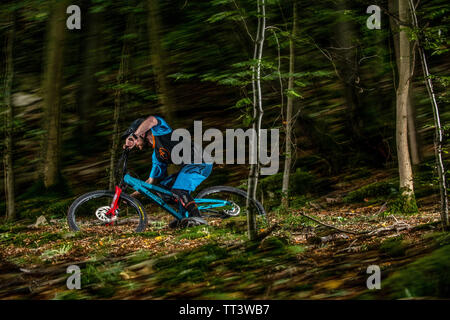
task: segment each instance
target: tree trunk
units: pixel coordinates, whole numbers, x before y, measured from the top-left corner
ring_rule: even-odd
[[[253,107],[253,117],[254,119],[252,127],[253,131],[256,135],[252,140],[250,144],[253,150],[253,162],[250,166],[250,169],[248,181],[248,200],[256,199],[257,186],[260,168],[259,160],[260,144],[260,133],[262,118],[264,112],[262,106],[261,75],[261,63],[265,33],[265,0],[257,0],[258,23],[257,34],[255,40],[253,59],[257,62],[252,68]],[[256,214],[250,206],[249,200],[247,203],[247,223],[249,240],[255,240],[257,235],[256,224]]]
[[[5,124],[4,128],[5,132],[5,148],[3,156],[4,166],[5,196],[6,200],[6,219],[10,221],[14,220],[16,216],[15,205],[15,194],[14,190],[15,186],[13,166],[13,127],[14,111],[11,96],[14,72],[13,65],[13,50],[15,34],[15,12],[10,13],[10,19],[8,29],[5,34],[6,40],[6,46],[5,50],[6,56],[5,67],[4,99],[4,103],[6,108],[5,113]]]
[[[285,124],[286,134],[285,157],[284,170],[283,174],[282,187],[282,206],[287,207],[289,206],[289,191],[290,173],[292,161],[292,121],[293,99],[294,99],[292,94],[288,94],[294,89],[294,75],[293,77],[294,69],[295,54],[294,49],[294,41],[296,33],[297,21],[297,7],[294,1],[293,8],[293,24],[292,31],[289,42],[290,49],[289,70],[288,91],[287,104]]]
[[[414,105],[412,97],[413,89],[413,84],[411,81],[410,86],[410,93],[408,99],[407,107],[408,127],[408,134],[409,144],[411,156],[412,165],[416,165],[420,164],[421,155],[420,154],[420,150],[418,142],[418,134],[416,129],[415,114],[416,114]]]
[[[155,76],[157,90],[159,103],[161,104],[166,120],[170,123],[174,121],[173,113],[176,109],[176,105],[174,97],[174,92],[167,76],[168,75],[166,61],[168,56],[162,45],[162,38],[161,33],[162,27],[158,0],[148,0],[148,8],[149,12],[148,21],[149,39],[150,37],[151,62]]]
[[[434,148],[439,181],[440,195],[441,200],[440,203],[441,219],[444,229],[448,228],[450,226],[449,222],[447,185],[446,180],[446,173],[442,156],[443,138],[443,129],[440,120],[440,115],[434,90],[428,67],[426,56],[423,48],[419,42],[419,53],[423,71],[423,75],[425,80],[428,93],[431,101],[433,112],[435,127],[435,135]],[[409,4],[413,19],[412,18],[413,24],[416,29],[419,29],[416,13],[412,0],[409,0]]]
[[[101,13],[97,13],[87,12],[87,37],[85,40],[85,46],[83,56],[83,71],[81,81],[79,107],[81,142],[82,149],[85,149],[91,145],[89,142],[90,137],[93,131],[94,124],[93,111],[95,110],[96,100],[95,101],[97,84],[95,74],[98,70],[98,64],[99,66],[102,55],[99,51],[100,47],[101,18],[102,19]]]
[[[117,88],[115,91],[114,109],[113,122],[114,120],[112,143],[110,151],[110,159],[109,182],[109,189],[112,191],[117,182],[115,178],[117,155],[120,141],[119,140],[119,120],[123,104],[122,99],[122,90],[120,85],[128,81],[128,72],[130,56],[129,45],[128,40],[124,39],[123,41],[121,59],[120,66],[116,77],[117,81]],[[133,22],[133,17],[129,17],[126,28],[125,33],[127,35],[130,31],[131,25]]]
[[[351,7],[346,0],[338,0],[335,5],[340,14],[341,21],[337,22],[337,26],[335,31],[337,40],[335,53],[336,59],[336,65],[340,80],[343,86],[343,92],[347,110],[345,114],[346,122],[346,130],[349,137],[352,142],[351,146],[366,147],[367,142],[362,132],[362,124],[359,107],[359,90],[356,86],[359,79],[358,72],[357,49],[353,42],[356,37],[354,23],[343,13]]]
[[[412,76],[411,55],[411,48],[407,33],[402,26],[399,33],[399,62],[398,66],[399,76],[399,84],[397,90],[397,99],[396,103],[397,107],[396,128],[396,137],[398,161],[399,170],[400,188],[403,196],[409,201],[413,201],[414,192],[413,177],[409,150],[407,125],[408,123],[407,106],[410,93],[410,84]],[[405,22],[409,21],[408,0],[399,0],[399,17],[400,21]]]
[[[415,114],[415,109],[413,101],[413,84],[411,80],[409,91],[409,94],[407,104],[408,126],[408,131],[409,147],[411,156],[412,164],[417,165],[420,163],[421,157],[420,147],[418,139],[418,134],[416,129]],[[399,25],[397,21],[390,15],[389,19],[393,37],[394,48],[397,67],[400,61],[399,54]],[[397,1],[393,0],[389,0],[389,11],[392,15],[397,16],[398,14],[398,10]],[[412,66],[413,70],[415,69],[415,66]],[[395,78],[394,81],[398,81]]]
[[[43,179],[46,188],[54,186],[59,182],[60,176],[60,165],[61,115],[61,98],[63,58],[63,52],[66,29],[66,15],[67,1],[58,1],[54,0],[52,6],[50,18],[48,25],[48,34],[46,56],[46,62],[43,91],[44,91],[44,128],[46,129],[43,154],[44,158],[43,171]]]

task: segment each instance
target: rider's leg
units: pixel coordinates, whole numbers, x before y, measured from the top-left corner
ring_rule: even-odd
[[[180,170],[174,183],[172,187],[172,192],[178,195],[182,205],[188,212],[189,218],[195,218],[199,223],[203,224],[207,224],[207,222],[199,217],[201,216],[197,206],[193,198],[190,193],[196,189],[200,183],[204,181],[210,174],[212,169],[212,164],[194,164],[186,165]]]
[[[197,206],[194,199],[193,199],[188,190],[178,189],[172,189],[172,192],[178,196],[182,206],[186,209],[189,215],[189,217],[199,217],[201,216]]]

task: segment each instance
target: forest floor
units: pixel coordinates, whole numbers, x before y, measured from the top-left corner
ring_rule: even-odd
[[[113,228],[104,229],[103,233],[70,233],[65,218],[51,219],[44,225],[30,228],[29,221],[0,226],[0,299],[373,299],[450,297],[450,278],[447,271],[450,265],[450,234],[441,232],[435,197],[421,199],[420,213],[412,215],[385,214],[385,204],[347,204],[334,201],[331,193],[308,208],[272,211],[268,215],[271,227],[259,231],[265,238],[253,243],[246,240],[246,218],[239,217],[222,220],[210,220],[210,225],[183,229],[169,229],[167,225],[171,218],[163,213],[152,214],[147,230],[141,234],[112,232]],[[67,266],[77,264],[81,270],[81,290],[68,290],[66,284]],[[378,265],[381,271],[381,290],[368,290],[366,282],[369,275],[366,269],[371,265]],[[353,234],[326,227],[304,217],[301,213],[305,213],[323,222],[357,234]]]

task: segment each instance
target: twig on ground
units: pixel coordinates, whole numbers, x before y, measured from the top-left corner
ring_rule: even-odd
[[[396,218],[397,222],[392,225],[388,227],[384,227],[375,229],[368,231],[357,232],[355,231],[344,230],[332,225],[327,224],[309,216],[304,213],[300,211],[299,212],[301,215],[326,227],[337,230],[338,231],[344,233],[356,235],[366,235],[370,236],[377,235],[384,232],[389,231],[396,230],[397,232],[403,230],[407,229],[411,229],[410,225],[402,221],[398,222]]]
[[[313,221],[329,228],[331,228],[341,232],[344,233],[356,235],[366,234],[370,232],[371,231],[357,232],[353,231],[345,230],[339,228],[322,222],[316,219],[311,217],[300,211],[299,213],[303,216]]]

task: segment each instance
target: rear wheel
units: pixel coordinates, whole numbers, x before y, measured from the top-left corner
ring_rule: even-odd
[[[69,208],[67,217],[69,226],[72,231],[94,232],[103,233],[103,232],[126,233],[135,231],[140,232],[144,231],[147,225],[147,216],[141,203],[136,199],[124,193],[121,194],[119,201],[119,209],[113,214],[108,213],[115,193],[107,190],[100,190],[84,194],[75,200]]]
[[[245,215],[247,214],[247,201],[248,197],[245,191],[235,188],[227,186],[215,186],[202,190],[197,194],[196,199],[202,199],[204,200],[211,199],[211,202],[201,202],[197,204],[203,217],[210,218],[226,218]],[[250,199],[249,209],[254,211],[256,215],[257,228],[261,228],[267,226],[268,223],[265,210],[259,201]],[[222,204],[218,204],[213,200],[224,200]]]

